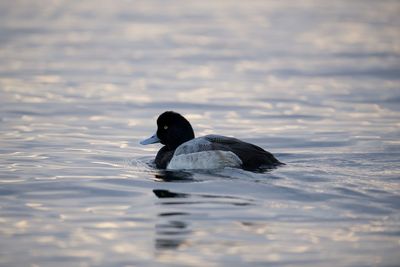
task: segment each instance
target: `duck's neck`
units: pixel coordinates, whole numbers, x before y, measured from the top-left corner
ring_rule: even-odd
[[[155,163],[157,168],[165,169],[173,156],[174,152],[174,150],[170,150],[167,146],[165,146],[161,148],[157,154],[155,159]]]

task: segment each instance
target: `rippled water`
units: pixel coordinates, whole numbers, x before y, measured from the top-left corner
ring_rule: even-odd
[[[400,262],[400,72],[399,1],[324,1],[315,1],[114,1],[0,1],[0,266],[193,266],[397,266]],[[139,146],[138,141],[154,133],[156,117],[165,110],[175,110],[185,115],[192,123],[197,136],[212,133],[234,136],[256,144],[272,152],[287,165],[265,173],[253,173],[235,169],[227,169],[210,172],[167,172],[154,169],[148,165],[160,146]]]

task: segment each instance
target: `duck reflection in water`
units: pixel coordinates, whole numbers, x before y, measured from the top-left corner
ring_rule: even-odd
[[[155,196],[160,200],[160,210],[168,209],[158,214],[159,223],[156,224],[156,235],[155,246],[157,250],[174,249],[184,246],[189,246],[188,236],[194,231],[190,227],[190,220],[197,216],[203,217],[207,214],[193,214],[184,211],[193,209],[190,206],[204,205],[221,206],[235,206],[233,207],[254,205],[254,200],[240,197],[237,196],[213,194],[191,194],[179,192],[175,192],[163,189],[154,189],[153,192]]]
[[[155,248],[158,250],[172,249],[176,249],[183,245],[187,243],[186,236],[192,232],[188,227],[188,225],[186,222],[178,220],[171,220],[169,221],[160,223],[156,225],[156,234],[157,236],[155,240]],[[175,217],[180,215],[171,215]]]
[[[165,250],[176,249],[183,245],[187,243],[186,237],[192,232],[188,227],[188,223],[182,220],[183,217],[190,215],[189,213],[183,212],[163,212],[158,214],[160,222],[156,224],[156,231],[155,248],[158,250]],[[188,194],[171,192],[171,191],[159,189],[152,190],[157,197],[161,199],[178,198],[186,198],[189,196]]]
[[[159,170],[155,175],[155,180],[165,182],[191,182],[195,181],[193,174],[189,172],[181,171],[160,170]]]

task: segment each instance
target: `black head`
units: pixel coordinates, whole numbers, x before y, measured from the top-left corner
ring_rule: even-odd
[[[166,145],[170,149],[176,149],[179,145],[192,139],[195,137],[193,129],[188,120],[187,120],[181,115],[175,112],[171,111],[166,111],[159,116],[157,120],[157,136],[162,144]]]

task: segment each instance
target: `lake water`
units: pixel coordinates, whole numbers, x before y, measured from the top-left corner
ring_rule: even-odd
[[[399,266],[400,259],[400,1],[55,1],[0,1],[0,266]],[[165,172],[149,166],[160,145],[140,146],[139,141],[155,132],[157,116],[165,110],[174,110],[183,114],[191,121],[197,136],[213,133],[232,136],[254,143],[275,154],[286,165],[264,173],[254,173],[236,169],[228,169],[206,172]]]

